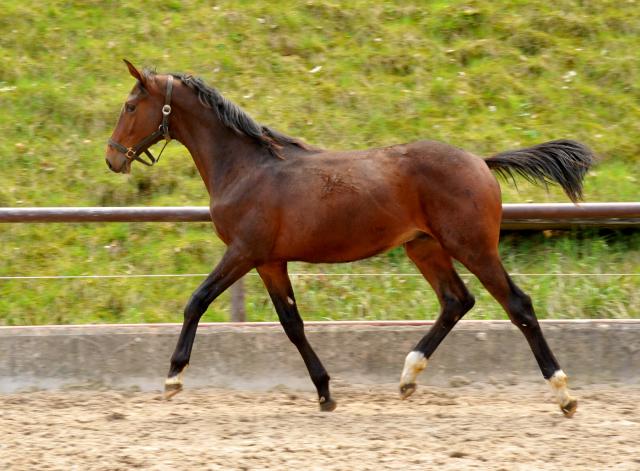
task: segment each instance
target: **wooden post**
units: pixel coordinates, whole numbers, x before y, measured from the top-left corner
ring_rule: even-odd
[[[231,301],[231,322],[246,322],[246,314],[245,293],[244,278],[241,278],[232,285],[230,289]]]

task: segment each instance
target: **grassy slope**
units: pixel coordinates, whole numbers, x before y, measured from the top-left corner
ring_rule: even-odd
[[[185,149],[172,143],[159,166],[150,169],[135,167],[132,178],[111,174],[103,163],[104,144],[132,82],[119,58],[125,57],[137,64],[201,75],[260,121],[327,148],[362,148],[427,138],[451,142],[481,155],[556,138],[576,138],[595,148],[605,160],[587,179],[587,201],[637,201],[640,112],[640,62],[635,54],[640,38],[637,4],[620,1],[436,1],[416,7],[415,2],[346,2],[340,5],[322,2],[135,2],[102,1],[28,2],[4,0],[0,18],[0,206],[206,205],[207,193]],[[207,224],[107,224],[103,225],[16,225],[0,227],[0,276],[23,274],[208,273],[224,249]],[[66,281],[1,281],[0,324],[176,321],[197,279],[140,279],[131,281],[98,280]],[[429,318],[437,312],[436,300],[419,277],[362,279],[324,277],[296,279],[298,298],[307,318]],[[579,272],[640,273],[640,241],[638,237],[558,236],[504,242],[501,249],[510,272]],[[533,295],[540,316],[600,317],[640,316],[638,297],[640,278],[538,278],[517,279]],[[400,250],[372,260],[349,265],[324,267],[295,264],[291,271],[346,273],[386,271],[416,272]],[[274,314],[256,277],[248,277],[251,319],[272,319]],[[519,195],[511,185],[503,184],[505,202],[547,201],[544,192],[523,184]],[[474,280],[469,281],[481,299],[474,311],[476,318],[504,316]],[[224,320],[228,314],[225,295],[205,314],[205,320]],[[567,201],[553,191],[550,201]]]

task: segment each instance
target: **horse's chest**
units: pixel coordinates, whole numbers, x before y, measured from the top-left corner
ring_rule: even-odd
[[[229,239],[225,232],[221,231],[218,227],[215,222],[213,222],[214,230],[216,234],[225,244],[225,245],[229,245]]]
[[[210,212],[216,235],[227,245],[229,245],[231,238],[232,219],[228,213],[228,212],[212,206],[210,208]]]

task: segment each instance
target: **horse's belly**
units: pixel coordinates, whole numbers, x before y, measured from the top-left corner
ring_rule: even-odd
[[[366,189],[364,177],[352,179],[359,185],[356,190],[350,191],[341,189],[324,197],[292,198],[290,206],[283,205],[275,245],[274,256],[281,260],[296,260],[317,263],[337,263],[363,259],[389,250],[415,237],[422,229],[418,216],[420,212],[417,198],[407,192],[401,194],[397,187],[382,181],[375,181],[376,185],[374,189]]]
[[[383,228],[378,228],[370,231],[346,232],[339,234],[328,234],[324,237],[311,237],[306,240],[294,241],[276,248],[273,254],[273,258],[278,260],[299,261],[314,263],[342,263],[365,259],[392,249],[419,236],[423,232],[416,229],[400,231],[393,231]]]

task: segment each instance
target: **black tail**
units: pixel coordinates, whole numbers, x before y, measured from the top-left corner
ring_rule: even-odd
[[[581,143],[570,140],[554,140],[523,149],[511,150],[492,155],[484,160],[491,170],[496,170],[506,181],[510,178],[515,182],[515,176],[520,175],[533,184],[548,191],[549,185],[560,185],[569,198],[575,203],[583,198],[582,187],[585,175],[588,170],[597,160],[596,154]]]

